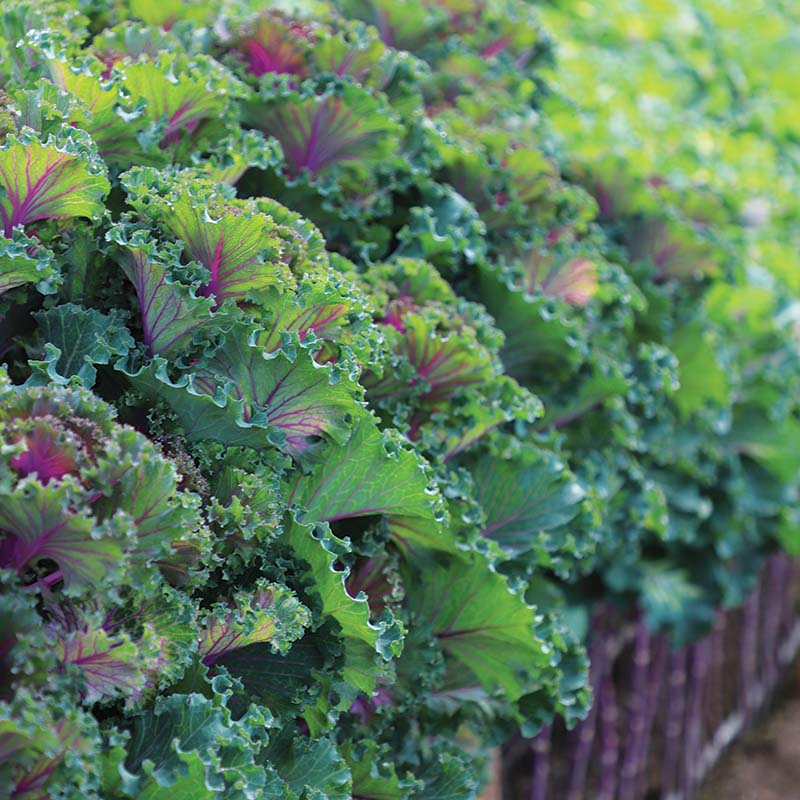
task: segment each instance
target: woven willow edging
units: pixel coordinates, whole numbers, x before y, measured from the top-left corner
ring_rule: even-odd
[[[673,650],[664,634],[652,634],[642,620],[623,620],[606,607],[595,609],[590,645],[591,679],[596,701],[588,717],[571,732],[559,725],[549,726],[531,741],[515,740],[504,749],[504,796],[508,800],[642,800],[646,795],[668,800],[688,800],[728,745],[747,727],[770,700],[781,677],[800,649],[800,625],[795,608],[797,564],[782,553],[768,558],[756,586],[741,607],[718,612],[712,633],[688,646]]]

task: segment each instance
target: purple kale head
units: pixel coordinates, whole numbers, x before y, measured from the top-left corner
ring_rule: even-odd
[[[114,583],[114,578],[127,564],[135,573],[156,564],[169,579],[185,568],[187,542],[197,557],[204,530],[198,511],[198,497],[178,489],[180,478],[175,468],[143,435],[117,422],[112,408],[84,389],[51,386],[43,388],[14,387],[0,371],[0,567],[15,571],[24,585],[38,584],[42,589],[60,586],[71,595],[91,589],[95,593]]]

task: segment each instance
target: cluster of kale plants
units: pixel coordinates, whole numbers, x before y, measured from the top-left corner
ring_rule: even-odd
[[[781,275],[744,263],[759,208],[698,178],[679,180],[558,124],[565,100],[552,86],[553,43],[526,2],[353,0],[278,2],[159,0],[8,0],[0,17],[0,294],[0,620],[0,781],[13,797],[257,798],[474,798],[487,746],[519,729],[530,736],[557,714],[573,723],[590,704],[584,644],[592,602],[610,597],[685,641],[711,623],[715,607],[739,601],[775,543],[792,544],[800,431],[795,400],[798,371],[789,292]]]

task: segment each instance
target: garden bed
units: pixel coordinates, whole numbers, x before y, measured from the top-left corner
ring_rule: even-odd
[[[0,43],[0,798],[199,800],[476,800],[486,774],[487,752],[505,741],[509,788],[533,800],[690,795],[726,746],[763,708],[797,645],[791,589],[794,567],[778,550],[800,557],[800,272],[797,268],[800,168],[792,73],[800,16],[791,3],[730,11],[726,2],[459,0],[2,0]]]

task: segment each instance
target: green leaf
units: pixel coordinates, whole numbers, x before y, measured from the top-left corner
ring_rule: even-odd
[[[563,427],[578,419],[586,413],[603,404],[612,397],[624,395],[628,388],[628,381],[619,374],[608,374],[598,371],[581,381],[577,391],[570,393],[567,400],[562,404],[549,403],[544,417],[537,423],[536,427],[544,429],[551,426],[558,427]]]
[[[574,310],[561,300],[548,298],[540,294],[528,295],[520,287],[506,285],[504,278],[494,270],[480,268],[481,298],[489,311],[495,317],[497,326],[506,334],[506,341],[500,353],[508,374],[527,384],[531,382],[546,369],[557,368],[576,361],[580,358],[580,338],[581,332]]]
[[[443,748],[436,754],[436,758],[426,762],[418,773],[418,777],[424,782],[424,787],[416,791],[412,796],[421,800],[473,800],[477,797],[478,785],[468,762]]]
[[[205,775],[206,766],[196,753],[180,753],[178,757],[183,766],[180,774],[176,776],[166,785],[153,778],[141,779],[137,782],[125,769],[123,765],[126,754],[123,747],[116,745],[103,753],[100,764],[101,784],[106,796],[146,798],[150,800],[195,800],[210,800],[215,794],[206,786]]]
[[[400,632],[396,623],[383,620],[374,624],[370,619],[370,611],[366,596],[361,592],[355,599],[348,593],[345,582],[350,570],[340,570],[337,566],[337,558],[349,551],[348,545],[321,525],[312,529],[296,523],[290,523],[281,538],[292,550],[297,557],[309,565],[304,577],[309,581],[309,592],[318,596],[322,617],[331,617],[339,624],[345,647],[344,679],[356,691],[371,696],[374,690],[376,678],[380,671],[379,657],[386,662],[399,651]]]
[[[333,449],[326,459],[309,474],[297,476],[288,502],[303,506],[302,521],[310,523],[376,515],[397,515],[425,519],[434,528],[442,512],[437,509],[437,494],[431,487],[424,462],[394,439],[379,430],[373,418],[363,411],[345,445]]]
[[[778,526],[777,537],[784,550],[790,555],[794,557],[800,556],[800,512],[795,508],[790,508],[784,512]]]
[[[485,689],[491,692],[501,691],[511,700],[518,700],[549,661],[545,643],[537,639],[535,632],[535,610],[526,604],[522,597],[513,593],[502,576],[492,571],[486,558],[475,552],[462,559],[453,559],[445,566],[429,564],[421,574],[415,591],[409,595],[409,607],[428,621],[439,644],[446,654],[466,666]]]
[[[697,320],[681,327],[671,344],[673,350],[679,361],[679,374],[680,388],[675,394],[675,402],[684,420],[693,413],[702,409],[708,403],[723,407],[730,403],[730,390],[728,373],[721,365],[717,356],[720,345],[710,333],[704,329],[701,321]]]
[[[795,480],[800,471],[800,422],[791,417],[775,420],[770,419],[763,410],[744,406],[739,409],[735,418],[728,438],[737,451],[754,459],[775,475],[779,480],[789,482]]]
[[[172,796],[165,791],[174,789],[178,796],[187,798],[246,797],[265,783],[264,770],[254,761],[259,747],[251,737],[247,718],[237,721],[232,720],[229,710],[198,694],[176,694],[156,699],[153,707],[130,715],[131,734],[123,764],[117,769],[122,781],[112,791],[131,797],[148,797],[166,800]],[[118,762],[120,751],[112,751],[111,758]],[[114,770],[106,766],[106,775],[113,776]]]
[[[202,525],[198,512],[199,498],[191,493],[178,491],[179,478],[175,465],[166,459],[157,457],[154,449],[144,449],[133,469],[127,469],[121,476],[115,491],[117,501],[130,514],[136,527],[137,541],[133,556],[136,561],[143,562],[158,558],[167,559],[173,544],[182,541],[189,542],[197,538]]]
[[[486,522],[481,533],[496,540],[510,555],[516,555],[537,546],[555,550],[562,546],[562,541],[550,543],[546,532],[564,525],[575,517],[585,493],[583,489],[561,460],[551,453],[529,445],[512,458],[482,457],[472,471],[476,489],[476,496],[486,515]],[[556,536],[560,540],[567,535],[565,530]]]
[[[84,387],[91,388],[94,384],[97,372],[95,365],[109,363],[113,356],[125,356],[135,343],[116,311],[106,314],[69,303],[46,310],[33,313],[38,325],[38,334],[48,352],[52,352],[53,360],[43,362],[47,364],[45,378],[58,383],[63,383],[75,375]]]
[[[677,641],[690,641],[696,637],[697,633],[709,627],[713,621],[715,600],[710,597],[687,570],[666,561],[645,561],[641,567],[641,592],[642,602],[649,626],[656,630],[665,628],[670,630]]]
[[[350,770],[352,778],[352,796],[358,800],[405,800],[411,796],[412,785],[410,781],[398,778],[393,763],[382,757],[379,748],[375,742],[367,740],[362,742],[346,742],[338,748]]]
[[[321,676],[331,663],[333,647],[326,637],[315,631],[292,644],[287,653],[276,653],[270,645],[257,643],[223,654],[217,663],[225,668],[244,685],[249,697],[255,698],[275,715],[295,716],[314,700],[321,688]]]
[[[426,259],[445,272],[452,269],[452,264],[462,258],[471,264],[479,261],[486,247],[483,237],[485,229],[473,206],[449,186],[441,184],[424,185],[423,205],[410,209],[410,222],[397,234],[400,245],[394,255]]]
[[[199,25],[206,20],[211,12],[207,4],[199,0],[130,0],[129,6],[131,16],[144,22],[149,25],[160,26],[165,26],[173,24],[178,21],[188,21]]]
[[[186,695],[174,695],[159,699],[152,709],[143,710],[132,715],[132,733],[125,761],[125,769],[136,774],[147,760],[153,764],[152,778],[160,782],[167,782],[181,771],[179,753],[195,752],[207,763],[212,763],[220,742],[232,736],[224,710],[216,707],[206,698],[196,694]]]
[[[289,800],[352,800],[352,786],[350,772],[345,762],[339,754],[334,742],[327,738],[310,739],[294,735],[291,728],[287,726],[281,733],[273,737],[263,755],[275,766],[279,775],[288,785],[291,792]]]
[[[11,237],[0,237],[0,295],[16,287],[29,283],[36,283],[39,291],[44,294],[53,294],[59,276],[54,264],[53,253],[45,248],[36,240],[25,236],[21,229],[13,229]]]

